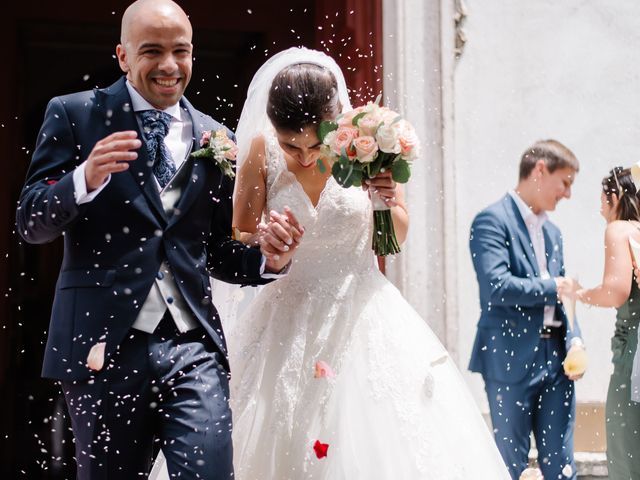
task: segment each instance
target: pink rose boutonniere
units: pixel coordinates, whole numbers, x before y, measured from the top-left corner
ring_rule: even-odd
[[[228,137],[225,129],[222,128],[216,131],[207,131],[203,132],[200,142],[201,147],[190,155],[195,158],[210,158],[216,162],[224,175],[230,178],[235,178],[234,165],[238,151],[236,144]]]

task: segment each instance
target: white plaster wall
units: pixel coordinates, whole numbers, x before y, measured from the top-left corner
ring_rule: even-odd
[[[582,285],[593,286],[600,280],[604,261],[603,242],[604,221],[599,215],[600,180],[613,165],[629,166],[640,159],[640,5],[637,0],[538,0],[532,1],[466,0],[468,15],[463,27],[468,40],[454,75],[455,190],[444,194],[456,196],[458,318],[447,321],[458,322],[459,361],[479,403],[487,408],[480,376],[466,371],[479,311],[476,281],[468,250],[468,230],[474,215],[483,207],[495,201],[516,184],[519,158],[524,149],[537,139],[555,138],[573,150],[581,163],[581,171],[574,185],[572,199],[561,202],[550,218],[563,230],[567,271],[578,276]],[[589,309],[579,306],[578,313],[590,359],[590,369],[577,386],[578,401],[604,401],[610,370],[609,340],[613,332],[615,312],[610,309]]]

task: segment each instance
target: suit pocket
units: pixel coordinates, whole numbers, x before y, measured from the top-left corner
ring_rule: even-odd
[[[115,269],[93,269],[79,270],[68,270],[61,272],[58,282],[58,288],[61,289],[90,287],[109,287],[114,283],[116,271]]]

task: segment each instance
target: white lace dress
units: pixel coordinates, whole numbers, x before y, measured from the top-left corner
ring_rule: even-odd
[[[459,372],[434,334],[391,283],[376,268],[371,248],[372,213],[367,194],[358,188],[343,189],[330,177],[315,209],[286,164],[275,137],[267,137],[267,208],[279,211],[288,205],[307,230],[288,275],[266,286],[227,335],[231,357],[231,401],[234,417],[234,463],[238,480],[284,480],[317,479],[328,480],[509,479],[492,437]],[[336,376],[315,377],[316,365],[320,360],[330,367]],[[318,458],[314,449],[316,441],[329,445],[326,457]]]

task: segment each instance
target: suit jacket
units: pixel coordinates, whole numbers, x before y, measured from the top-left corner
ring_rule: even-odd
[[[183,168],[190,168],[190,178],[171,217],[165,213],[152,175],[151,164],[143,143],[128,171],[113,175],[104,190],[91,202],[77,206],[74,196],[73,169],[86,159],[97,141],[116,131],[135,130],[143,140],[132,106],[124,77],[108,88],[77,93],[52,99],[48,105],[17,210],[17,223],[21,236],[29,243],[45,243],[64,234],[64,257],[57,283],[43,366],[43,376],[73,381],[86,378],[92,373],[86,366],[88,352],[96,342],[106,341],[106,361],[121,342],[133,323],[150,290],[162,260],[167,259],[186,303],[226,359],[226,347],[219,316],[211,300],[209,276],[233,283],[251,284],[264,283],[260,276],[261,253],[231,239],[232,202],[233,180],[223,175],[213,160],[189,158]],[[183,97],[180,104],[192,118],[194,148],[198,148],[202,131],[225,128],[210,117],[198,111]]]
[[[562,332],[568,349],[572,338],[581,336],[576,320],[571,331],[564,307],[558,301],[554,277],[565,275],[561,232],[552,222],[546,221],[543,226],[548,272],[552,278],[542,280],[527,228],[514,200],[508,194],[478,214],[472,223],[470,239],[470,250],[479,285],[481,313],[471,357],[469,369],[482,374],[485,378],[512,384],[523,379],[531,367],[540,339],[540,332],[543,325],[544,309],[545,305],[556,305],[555,318],[562,322]]]

